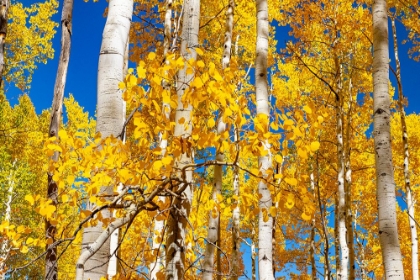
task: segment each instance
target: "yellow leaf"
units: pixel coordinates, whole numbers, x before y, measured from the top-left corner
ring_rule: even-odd
[[[22,246],[22,249],[21,247],[20,251],[25,254],[26,253],[30,250],[29,249],[27,246]]]
[[[263,216],[263,220],[264,222],[268,222],[269,218],[267,209],[265,208],[263,208],[262,211]]]
[[[303,110],[308,114],[312,114],[312,109],[308,106],[307,105],[303,107]]]
[[[33,243],[34,243],[35,240],[33,238],[29,237],[26,241],[26,244],[29,245]]]
[[[121,89],[122,90],[126,88],[126,84],[123,82],[119,82],[118,86],[120,90]]]
[[[167,156],[163,158],[162,159],[162,163],[165,165],[170,165],[172,163],[173,159],[171,156]]]
[[[34,204],[34,200],[33,196],[28,194],[29,195],[25,195],[25,200],[29,202],[32,207]]]
[[[156,58],[156,54],[154,52],[150,52],[152,53],[149,53],[147,58],[149,59],[147,60],[154,60]]]
[[[285,178],[285,182],[289,184],[289,185],[296,186],[297,184],[297,180],[294,178]]]
[[[285,125],[283,126],[289,126],[294,125],[294,124],[293,120],[289,119],[285,120],[283,124]]]
[[[204,54],[203,50],[202,50],[199,48],[195,48],[196,53],[200,56],[203,56]]]
[[[67,140],[68,138],[67,132],[64,130],[59,130],[58,134],[59,138],[63,141]]]
[[[203,61],[201,60],[199,61],[197,61],[197,66],[201,68],[203,68],[205,65]]]
[[[289,194],[287,198],[286,207],[289,209],[293,208],[294,204],[295,204],[295,200],[293,194]]]
[[[313,143],[312,141],[310,148],[312,152],[316,152],[319,148],[320,147],[320,143],[318,141],[314,141]]]
[[[178,122],[179,124],[183,124],[185,122],[185,118],[183,117],[179,119]]]
[[[276,217],[277,212],[277,208],[275,206],[271,206],[273,207],[270,207],[270,214],[272,217]]]
[[[306,212],[303,212],[301,216],[305,221],[310,221],[311,220],[311,216],[309,214],[308,216]]]
[[[299,157],[301,157],[303,159],[307,159],[308,157],[306,150],[302,149],[303,148],[298,148],[298,153]]]
[[[282,163],[283,160],[282,156],[277,154],[277,155],[274,156],[274,160],[278,163]]]
[[[210,118],[207,122],[208,127],[211,128],[215,126],[215,120],[212,118]]]

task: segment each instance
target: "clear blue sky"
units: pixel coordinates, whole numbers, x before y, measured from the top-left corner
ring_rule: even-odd
[[[65,92],[67,97],[70,92],[74,95],[77,101],[93,116],[96,108],[96,88],[97,66],[103,28],[106,20],[103,16],[104,11],[108,3],[104,0],[95,3],[91,0],[87,3],[82,0],[74,0],[72,45],[68,76]],[[53,43],[56,51],[54,60],[49,61],[46,65],[40,64],[33,77],[32,87],[28,93],[34,103],[38,114],[39,112],[50,107],[52,103],[53,91],[60,47],[60,30],[58,29]],[[409,105],[406,109],[407,113],[416,112],[420,112],[420,98],[417,92],[417,83],[420,72],[420,64],[408,58],[407,52],[409,48],[409,44],[399,45],[399,51],[402,67],[403,90],[409,101]],[[12,86],[7,94],[8,98],[12,104],[16,103],[18,95],[22,94],[21,90],[14,89]],[[401,25],[397,22],[399,41],[406,39],[407,33]],[[390,35],[390,52],[391,62],[394,69],[393,60],[393,55],[392,38]],[[54,20],[60,22],[61,12],[61,0],[60,3],[59,12],[55,15]],[[24,5],[29,5],[37,0],[23,0]],[[283,46],[286,39],[279,37],[279,44]],[[391,82],[396,85],[393,75],[390,71]],[[284,31],[281,35],[287,35]]]

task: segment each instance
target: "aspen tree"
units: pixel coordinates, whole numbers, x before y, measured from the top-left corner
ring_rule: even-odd
[[[133,0],[110,0],[109,4],[107,20],[104,28],[100,53],[98,68],[97,113],[97,123],[96,130],[105,138],[112,135],[116,137],[120,135],[123,128],[125,113],[124,103],[121,92],[118,86],[119,82],[123,80],[124,72],[124,59],[133,10]],[[104,243],[101,246],[83,265],[84,273],[83,279],[97,279],[106,275],[108,266],[110,247],[109,239],[105,239]],[[83,235],[83,249],[81,255],[82,257],[86,251],[91,251],[91,245],[94,244],[103,231],[101,221],[97,226],[85,228]],[[112,188],[102,188],[100,193],[107,194],[114,193]],[[104,218],[110,217],[110,212],[108,210],[100,212]]]
[[[51,117],[48,137],[58,137],[58,132],[60,127],[63,103],[64,93],[70,56],[72,28],[72,22],[73,0],[64,0],[61,19],[61,48],[59,62],[54,89]],[[46,256],[45,279],[50,280],[54,280],[58,278],[57,256],[57,247],[54,245],[55,241],[56,226],[51,223],[48,219],[46,222],[46,237],[49,242],[46,249]],[[52,205],[57,206],[58,202],[58,188],[57,183],[53,179],[53,174],[48,171],[48,188],[47,193],[48,199],[52,199]],[[52,161],[58,161],[59,153],[57,150],[52,157]]]
[[[406,196],[407,208],[411,238],[411,260],[412,264],[411,271],[413,280],[419,280],[418,240],[417,235],[417,228],[415,218],[415,210],[414,203],[415,201],[411,187],[409,167],[409,161],[408,136],[407,129],[404,106],[403,103],[404,97],[402,89],[401,70],[401,66],[398,53],[398,47],[397,32],[395,24],[395,19],[391,17],[391,21],[393,34],[394,54],[396,66],[396,71],[395,71],[398,87],[398,110],[400,114],[404,159],[403,158],[404,166],[403,164]]]
[[[194,73],[187,74],[187,64],[190,59],[196,60],[197,56],[196,49],[198,46],[198,38],[200,14],[200,0],[185,0],[183,10],[183,20],[181,38],[181,47],[180,51],[181,55],[185,60],[184,68],[179,71],[177,79],[177,89],[178,103],[175,114],[175,120],[174,137],[179,139],[185,148],[179,158],[175,158],[175,169],[179,170],[178,175],[181,181],[179,197],[174,197],[172,203],[170,214],[167,222],[166,261],[166,279],[172,279],[176,280],[184,278],[185,268],[185,254],[187,244],[185,244],[187,221],[190,212],[193,194],[193,169],[186,167],[193,162],[193,158],[190,140],[192,129],[192,122],[191,117],[193,109],[192,105],[183,103],[182,98],[186,90],[189,90],[189,84],[194,77]]]
[[[257,32],[255,71],[255,82],[256,100],[257,116],[267,131],[268,129],[270,113],[268,98],[268,84],[267,75],[268,53],[268,37],[269,33],[268,10],[267,0],[256,0]],[[274,279],[272,263],[273,258],[272,249],[272,240],[273,218],[268,214],[272,204],[271,192],[268,188],[267,184],[263,179],[258,183],[259,199],[259,222],[258,231],[259,235],[258,246],[258,263],[259,279],[263,280],[270,279]],[[270,146],[268,139],[263,139],[262,144],[267,155],[260,155],[258,158],[258,163],[260,170],[264,179],[268,179],[268,171],[272,168]]]
[[[203,272],[203,280],[209,280],[213,279],[214,254],[216,247],[215,248],[216,243],[220,248],[220,212],[216,210],[214,216],[213,211],[210,211],[209,218],[209,223],[207,241],[205,255],[203,262],[204,263]],[[234,8],[235,2],[231,0],[228,5],[226,13],[225,32],[225,37],[222,61],[222,68],[225,69],[230,66],[232,39]],[[218,198],[221,194],[222,183],[223,179],[223,171],[221,165],[215,165],[214,170],[214,184],[212,198],[218,204]],[[223,115],[220,114],[217,126],[217,132],[220,136],[227,130],[227,126],[223,119]],[[223,162],[225,159],[224,153],[218,148],[216,152],[216,161]],[[218,265],[217,276],[219,279],[220,269],[220,254],[217,253]],[[220,145],[222,145],[223,137],[221,137],[219,141]]]
[[[157,280],[158,278],[157,274],[164,269],[165,263],[165,251],[162,245],[163,234],[165,225],[165,219],[155,219],[154,224],[154,228],[152,249],[156,252],[156,261],[151,262],[150,266],[150,276],[151,280]],[[164,54],[165,63],[169,64],[168,57],[171,42],[170,42],[172,31],[172,10],[173,0],[166,0],[165,4],[164,33],[164,43],[163,41],[164,49]],[[164,157],[166,156],[166,151],[168,143],[166,136],[161,134],[160,139],[161,156]],[[169,104],[163,101],[162,112],[166,119],[166,120],[170,119],[171,108]],[[169,82],[164,79],[162,82],[164,89],[170,92],[171,86]],[[167,198],[163,196],[158,198],[163,202],[165,202]]]
[[[13,195],[13,193],[15,189],[15,181],[14,170],[16,162],[16,158],[13,163],[10,172],[9,170],[8,182],[7,201],[5,202],[6,208],[6,210],[4,214],[4,221],[10,222],[11,218],[11,214],[12,212],[11,207]],[[9,243],[9,241],[6,237],[6,239],[2,240],[1,244],[0,253],[0,280],[4,280],[7,279],[6,276],[7,269],[6,265],[6,261],[10,253],[11,247]]]
[[[375,0],[372,7],[373,21],[373,114],[374,129],[373,132],[375,153],[377,197],[379,216],[379,235],[386,279],[404,279],[404,272],[402,262],[402,257],[399,243],[396,216],[396,207],[395,186],[391,148],[390,121],[389,70],[389,52],[388,33],[387,10],[387,4],[386,0]]]

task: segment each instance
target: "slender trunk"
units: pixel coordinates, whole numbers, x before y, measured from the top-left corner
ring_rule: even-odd
[[[337,174],[338,192],[338,203],[336,216],[338,216],[338,235],[340,251],[340,268],[338,271],[338,279],[344,280],[348,279],[348,274],[349,252],[346,239],[347,235],[346,220],[346,208],[345,175],[345,157],[343,133],[343,108],[342,85],[342,73],[341,64],[336,56],[335,61],[336,72],[338,72],[337,79],[337,88],[336,113],[337,147],[337,161],[338,170]]]
[[[216,261],[217,265],[217,279],[219,279],[221,271],[220,253],[215,247],[216,243],[220,248],[220,213],[217,209],[213,209],[209,215],[209,224],[205,256],[203,261],[204,265],[203,270],[203,280],[209,280],[213,279],[213,273],[214,253],[215,249],[217,253]],[[223,55],[222,62],[222,69],[229,67],[231,55],[233,20],[234,8],[235,2],[232,0],[229,3],[226,14],[226,20],[225,25],[226,29]],[[214,167],[214,185],[212,197],[213,201],[217,204],[219,203],[217,197],[221,195],[221,190],[223,178],[223,172],[221,164]],[[217,127],[217,132],[219,135],[223,135],[227,128],[226,124],[223,119],[223,114],[220,114]],[[219,141],[219,149],[217,149],[216,160],[221,162],[225,160],[224,154],[221,150],[224,139],[222,136]]]
[[[239,169],[236,165],[233,170],[234,174],[233,175],[233,192],[237,199],[232,202],[236,204],[232,212],[232,275],[232,280],[238,280],[240,273],[239,268],[240,270],[240,222],[239,193],[240,195],[239,188]],[[238,140],[238,132],[235,126],[234,138],[237,148],[236,152],[239,153],[239,145],[237,144]]]
[[[414,199],[411,187],[410,177],[409,170],[409,155],[408,138],[407,127],[405,117],[405,112],[403,103],[404,97],[402,88],[401,71],[401,67],[398,52],[398,47],[397,34],[394,17],[391,21],[392,25],[393,35],[394,53],[396,65],[396,75],[398,86],[398,109],[400,114],[401,126],[402,138],[403,142],[404,160],[404,177],[406,193],[407,209],[410,228],[411,238],[411,249],[412,265],[411,269],[412,273],[412,280],[419,280],[419,270],[418,247],[417,229],[415,221],[415,216]]]
[[[8,196],[7,201],[5,204],[6,208],[4,216],[4,222],[10,222],[11,216],[11,206],[13,195],[13,194],[15,187],[14,168],[16,161],[14,161],[13,165],[8,177],[8,185],[9,187],[7,192]],[[6,278],[7,267],[6,266],[6,262],[8,258],[10,251],[9,241],[8,238],[3,238],[0,251],[0,280],[5,280]]]
[[[351,152],[351,138],[352,106],[352,81],[350,77],[349,82],[349,97],[347,119],[346,128],[345,163],[345,181],[346,203],[346,218],[347,240],[347,244],[349,252],[349,279],[355,279],[355,263],[354,240],[353,223],[351,187],[352,187],[352,179],[351,158],[350,160]]]
[[[10,0],[1,0],[0,3],[0,87],[4,86],[3,85],[3,76],[5,61],[5,52],[4,54],[5,47],[5,43],[7,32],[8,15],[8,11],[10,6]]]
[[[194,77],[194,73],[188,74],[185,67],[179,71],[178,76],[177,85],[178,105],[175,114],[175,122],[174,137],[179,139],[181,143],[185,143],[186,148],[179,157],[175,161],[175,167],[179,170],[185,170],[177,175],[184,181],[179,185],[183,192],[179,193],[179,197],[173,197],[172,206],[167,224],[166,261],[166,279],[172,279],[176,280],[184,278],[185,268],[185,259],[186,247],[185,240],[187,221],[190,212],[192,197],[193,170],[189,168],[185,169],[183,168],[193,162],[193,152],[189,143],[192,130],[192,106],[188,104],[183,104],[182,98],[186,89]],[[182,31],[181,52],[182,57],[187,61],[190,59],[196,60],[197,55],[195,50],[198,46],[198,39],[200,12],[200,0],[186,0],[184,3],[184,10]],[[184,123],[179,123],[179,119],[184,119]]]
[[[255,73],[256,107],[257,117],[259,117],[264,121],[263,125],[268,132],[269,114],[270,116],[268,97],[267,64],[268,62],[268,36],[269,32],[268,15],[268,5],[267,0],[256,0],[257,22],[257,32]],[[262,179],[258,184],[259,196],[259,220],[258,263],[259,279],[264,280],[273,279],[273,268],[272,263],[273,259],[272,248],[272,244],[271,240],[273,227],[273,218],[268,214],[272,203],[271,193],[267,186],[267,183]],[[268,139],[262,139],[262,144],[267,155],[258,157],[258,164],[263,178],[267,179],[269,169],[272,169],[270,146]]]
[[[400,249],[396,213],[395,181],[394,180],[391,143],[390,126],[390,115],[389,78],[389,53],[387,11],[387,4],[386,0],[374,0],[372,12],[373,14],[373,50],[373,97],[374,103],[373,114],[374,128],[373,132],[375,151],[377,195],[379,218],[379,234],[386,279],[404,279],[404,272],[402,262],[402,257]]]
[[[255,236],[255,232],[256,231],[252,230],[251,251],[251,255],[252,273],[251,271],[252,276],[252,280],[256,280],[256,258],[257,254],[255,248],[255,240],[254,242]]]
[[[165,265],[165,251],[162,245],[163,236],[165,225],[165,219],[154,220],[154,227],[152,249],[156,254],[156,259],[150,265],[150,280],[158,280],[158,273],[164,269]],[[164,33],[164,55],[165,63],[169,64],[167,57],[170,51],[170,42],[172,31],[172,8],[173,0],[166,0],[165,4]],[[166,155],[167,145],[167,140],[165,136],[161,133],[160,138],[161,157],[163,157]],[[163,102],[162,112],[168,122],[170,118],[171,109],[170,104]],[[165,79],[161,82],[163,87],[167,92],[170,96],[171,87],[170,82]],[[167,198],[164,196],[159,196],[159,199],[164,205]]]
[[[125,107],[121,92],[118,87],[118,83],[123,80],[124,72],[125,54],[133,9],[133,0],[109,0],[108,17],[104,29],[98,67],[97,114],[97,123],[96,130],[101,133],[103,138],[110,136],[118,137],[122,133],[125,115]],[[108,238],[84,264],[84,279],[98,279],[107,274],[110,251],[110,240]],[[82,243],[83,247],[81,255],[86,255],[86,251],[91,251],[97,239],[103,232],[102,223],[98,221],[98,225],[94,227],[89,227],[84,230]],[[110,194],[114,192],[113,187],[101,188],[101,194]],[[101,213],[104,218],[108,218],[112,215],[109,210],[104,210]],[[93,205],[87,205],[91,208],[96,207]]]
[[[71,48],[72,22],[73,0],[65,0],[63,4],[61,23],[61,49],[58,68],[55,83],[49,132],[49,137],[58,137],[58,132],[60,127],[63,103],[64,94]],[[53,245],[55,241],[56,226],[46,219],[46,239],[49,240],[49,245],[46,246],[46,256],[45,279],[50,280],[56,280],[58,276],[57,251],[57,247]],[[52,179],[53,175],[52,173],[48,172],[48,185],[47,196],[52,202],[53,207],[58,205],[58,187],[56,182]],[[52,161],[57,161],[60,154],[56,151],[52,157]]]
[[[327,222],[325,218],[325,213],[324,209],[325,209],[322,205],[319,182],[320,175],[319,164],[318,152],[317,151],[316,158],[316,167],[317,175],[316,186],[318,205],[320,213],[320,218],[322,227],[322,231],[324,236],[325,241],[324,250],[324,260],[325,258],[324,267],[324,279],[328,280],[329,279],[331,278],[331,270],[329,260],[329,240],[327,226]]]
[[[310,242],[310,251],[311,271],[311,279],[315,280],[316,278],[316,263],[315,256],[316,252],[315,239],[315,225],[316,221],[315,218],[315,214],[312,219],[311,225]],[[316,200],[315,187],[315,181],[313,172],[311,172],[310,177],[311,188],[314,200]]]

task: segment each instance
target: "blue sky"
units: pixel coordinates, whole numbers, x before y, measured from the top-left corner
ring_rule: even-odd
[[[102,34],[102,31],[106,20],[103,15],[105,9],[108,3],[104,0],[95,3],[91,0],[87,3],[82,0],[74,0],[73,21],[73,30],[71,54],[67,82],[65,92],[67,97],[71,92],[77,101],[93,116],[96,108],[96,87],[97,67]],[[53,44],[56,51],[54,60],[50,60],[46,65],[42,64],[38,66],[38,70],[34,73],[31,89],[27,92],[34,103],[37,113],[49,108],[52,103],[53,91],[58,61],[60,46],[60,31],[58,28]],[[409,105],[406,109],[407,113],[416,112],[420,112],[420,98],[416,91],[418,87],[416,83],[420,72],[420,63],[414,61],[408,58],[407,52],[409,48],[409,44],[399,45],[399,52],[402,68],[403,90],[409,101]],[[22,91],[11,87],[6,94],[11,103],[15,104]],[[400,23],[397,22],[398,36],[400,41],[406,38],[407,33]],[[390,35],[390,55],[392,67],[395,69],[395,65],[393,59],[393,47],[392,38]],[[58,12],[53,19],[59,23],[61,15],[61,4]],[[281,48],[288,38],[277,38]],[[29,5],[37,0],[23,0],[24,5]],[[392,73],[390,71],[390,77],[393,84],[396,85],[395,80]],[[280,36],[287,36],[286,32],[279,32]]]

